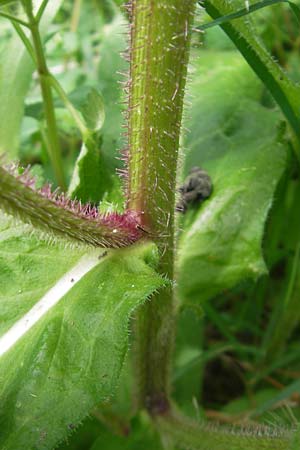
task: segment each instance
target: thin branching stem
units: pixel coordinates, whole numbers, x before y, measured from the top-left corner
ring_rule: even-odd
[[[14,16],[9,14],[2,11],[0,12],[0,16],[9,20],[13,23],[17,23],[27,28],[30,28],[30,25],[26,22],[21,19],[18,18]]]
[[[82,0],[75,0],[74,3],[72,15],[71,20],[71,24],[70,28],[72,32],[76,32],[76,31],[78,27],[80,16],[80,12],[81,8]]]
[[[26,12],[30,26],[35,57],[43,99],[45,116],[47,128],[47,146],[49,155],[56,178],[58,183],[62,189],[66,189],[61,152],[56,121],[53,97],[52,93],[50,80],[51,76],[47,65],[43,46],[39,28],[39,24],[35,17],[31,8],[26,7]]]
[[[15,30],[19,36],[28,52],[32,60],[35,65],[37,64],[36,58],[35,51],[29,38],[27,37],[22,28],[18,23],[12,22],[13,25]]]
[[[50,0],[43,0],[43,1],[40,6],[36,15],[36,21],[39,23],[44,13],[46,7],[49,1]]]

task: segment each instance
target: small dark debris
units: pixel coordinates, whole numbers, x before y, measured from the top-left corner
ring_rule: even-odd
[[[70,282],[73,283],[74,283],[75,279],[74,281],[74,278],[71,278]]]
[[[100,260],[106,256],[107,256],[108,252],[106,251],[105,251],[100,255],[98,257],[99,261]]]
[[[212,182],[210,177],[205,171],[198,167],[193,167],[190,171],[182,186],[180,186],[179,191],[181,194],[181,199],[176,206],[176,210],[180,212],[185,213],[190,205],[195,205],[201,203],[211,195],[212,191]]]

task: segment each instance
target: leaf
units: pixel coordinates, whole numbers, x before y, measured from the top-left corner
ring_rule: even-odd
[[[69,436],[56,447],[56,450],[90,450],[92,445],[100,435],[103,429],[100,422],[93,417],[87,417],[81,425]]]
[[[76,162],[69,188],[68,193],[69,197],[78,199],[85,203],[90,202],[96,204],[104,197],[105,193],[111,191],[113,184],[113,179],[109,169],[108,162],[106,156],[101,153],[102,139],[95,136],[93,137],[88,137],[86,142],[83,143],[81,150]]]
[[[80,86],[71,92],[67,95],[69,102],[76,108],[74,109],[80,110],[81,105],[85,102],[88,95],[91,91],[91,86]],[[30,100],[25,104],[25,116],[28,116],[38,120],[41,120],[43,117],[43,104],[41,100],[30,101]],[[58,98],[54,98],[54,104],[55,108],[64,108],[65,104],[60,97],[56,97]]]
[[[9,155],[12,159],[16,157],[19,143],[19,136],[24,107],[24,99],[29,89],[34,69],[32,61],[19,37],[15,33],[5,47],[5,49],[0,56],[0,154],[4,152]],[[48,4],[41,23],[42,31],[44,34],[62,4],[62,0],[52,0]],[[38,6],[43,2],[39,0]]]
[[[142,416],[133,420],[132,428],[126,436],[118,436],[103,430],[99,437],[92,446],[90,450],[139,450],[143,449],[148,450],[162,450],[163,448],[158,434],[153,425],[147,417]]]
[[[99,64],[97,86],[100,90],[104,100],[105,110],[107,118],[102,128],[103,144],[103,152],[112,159],[116,166],[116,161],[114,157],[116,153],[124,144],[121,138],[120,133],[121,127],[124,121],[122,114],[121,102],[124,103],[124,93],[119,82],[127,79],[119,74],[128,70],[128,65],[120,54],[125,51],[127,46],[124,32],[122,31],[129,25],[121,14],[117,14],[112,22],[104,27],[103,32],[103,37],[99,51],[100,59]]]
[[[83,145],[82,149],[76,164],[69,190],[70,195],[84,201],[88,201],[99,202],[99,200],[115,201],[121,197],[120,188],[118,179],[114,174],[114,169],[117,164],[116,153],[122,146],[120,131],[123,121],[122,112],[120,104],[122,99],[122,91],[120,87],[120,72],[126,70],[127,65],[120,54],[126,47],[126,42],[121,30],[126,23],[122,15],[118,12],[112,22],[106,25],[103,29],[103,38],[99,49],[100,59],[98,78],[97,82],[103,98],[105,111],[106,121],[103,116],[103,125],[101,129],[101,153],[97,149],[97,145],[91,143]],[[91,105],[94,112],[92,115],[97,116],[97,109],[101,115],[102,107],[100,99],[94,101]],[[90,101],[94,94],[92,93],[88,95]]]
[[[106,22],[111,22],[115,16],[117,14],[118,10],[115,4],[114,0],[96,0],[96,4],[101,14],[104,18]]]
[[[100,93],[96,89],[92,88],[87,95],[84,103],[80,109],[88,129],[94,132],[98,131],[101,129],[105,119],[105,113],[104,108],[103,99]]]
[[[297,19],[298,23],[300,22],[300,10],[299,6],[295,3],[289,1],[289,4],[294,14]]]
[[[242,17],[229,23],[223,23],[221,27],[229,37],[257,75],[261,79],[280,107],[283,113],[293,129],[299,140],[300,138],[300,90],[299,86],[292,82],[267,51],[263,45],[247,19]],[[217,19],[222,16],[236,12],[234,7],[233,9],[232,3],[221,0],[206,0],[205,5],[206,11],[213,19]],[[299,150],[296,150],[298,159],[300,158]]]
[[[112,190],[114,182],[111,168],[108,162],[108,158],[101,151],[103,139],[99,132],[102,127],[105,118],[104,107],[102,97],[97,90],[91,88],[86,96],[84,101],[79,108],[85,121],[85,125],[89,131],[83,137],[84,141],[79,155],[76,162],[69,188],[68,193],[70,197],[78,199],[85,203],[90,202],[96,204],[109,192]]]
[[[51,449],[77,426],[96,404],[110,396],[114,391],[128,346],[128,321],[134,309],[165,282],[152,269],[157,260],[157,252],[151,243],[123,251],[104,253],[99,250],[88,251],[84,249],[68,248],[58,244],[50,246],[45,242],[28,236],[28,228],[14,227],[10,220],[2,217],[0,232],[0,302],[1,306],[0,369],[0,448],[11,450],[26,448],[31,449]]]
[[[272,410],[276,404],[284,404],[284,402],[288,402],[291,397],[294,393],[299,393],[300,385],[300,381],[299,379],[292,382],[285,386],[278,392],[274,395],[270,397],[256,406],[252,412],[250,417],[256,417],[262,414]]]
[[[261,246],[265,221],[269,210],[276,185],[285,167],[286,151],[285,147],[277,142],[277,125],[279,116],[276,111],[268,109],[258,102],[262,95],[261,84],[239,56],[229,52],[222,61],[220,54],[207,52],[201,56],[202,75],[197,70],[190,90],[195,100],[192,110],[192,120],[186,125],[192,130],[185,143],[189,151],[187,155],[185,173],[193,166],[201,166],[210,174],[213,184],[213,193],[210,199],[195,211],[187,212],[185,231],[181,238],[179,254],[179,291],[184,300],[203,301],[226,289],[231,288],[241,280],[247,278],[256,278],[267,271],[262,255]]]

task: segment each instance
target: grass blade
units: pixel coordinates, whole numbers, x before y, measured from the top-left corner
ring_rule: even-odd
[[[300,24],[300,10],[298,6],[292,2],[288,0],[263,0],[247,7],[241,9],[233,13],[227,14],[212,21],[206,24],[197,27],[198,30],[204,31],[204,30],[230,21],[244,16],[263,8],[270,6],[277,3],[288,3],[295,15]]]

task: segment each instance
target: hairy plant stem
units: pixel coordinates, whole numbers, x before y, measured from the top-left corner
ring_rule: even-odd
[[[165,448],[174,449],[174,445],[176,448],[200,450],[208,449],[219,450],[259,450],[291,450],[295,449],[294,443],[297,438],[292,430],[273,428],[258,424],[257,427],[241,427],[223,428],[208,424],[193,421],[184,417],[173,411],[172,413],[156,418],[156,424],[164,442]]]
[[[30,31],[32,36],[33,48],[35,53],[35,57],[43,101],[47,130],[47,147],[49,155],[55,176],[58,183],[64,191],[66,188],[63,166],[57,128],[52,91],[51,88],[51,75],[48,69],[45,57],[43,46],[39,29],[39,22],[35,17],[31,8],[26,6],[25,10],[28,18]]]
[[[159,272],[172,281],[169,286],[155,295],[142,309],[137,315],[135,334],[136,341],[134,352],[139,406],[147,408],[151,414],[162,414],[169,409],[169,371],[174,329],[174,303],[173,299],[174,263],[174,214],[179,141],[189,51],[190,31],[195,4],[195,0],[133,0],[130,6],[131,28],[130,79],[128,127],[129,131],[128,174],[128,208],[141,212],[141,224],[158,244],[161,254]]]
[[[21,175],[14,174],[14,169],[6,169],[0,166],[0,205],[3,210],[47,233],[62,238],[69,239],[75,243],[81,243],[98,247],[105,247],[116,248],[128,246],[145,236],[139,225],[139,219],[136,213],[128,211],[123,214],[112,213],[100,214],[95,207],[88,205],[83,205],[79,202],[68,199],[64,194],[52,193],[49,184],[37,191],[34,188],[34,181],[28,172]]]

